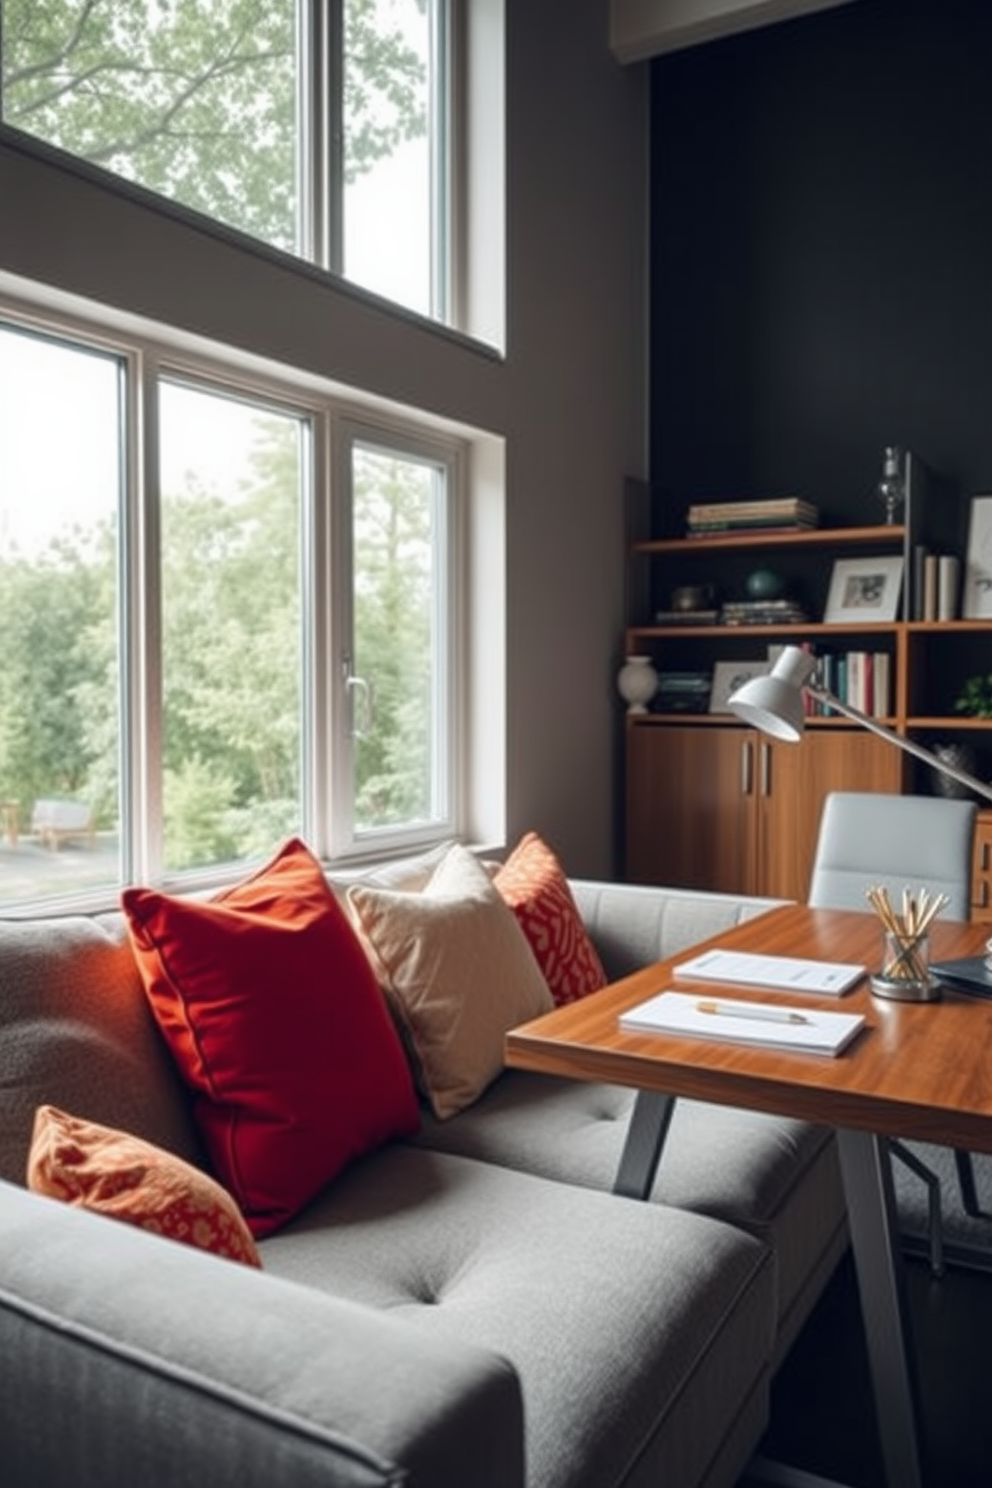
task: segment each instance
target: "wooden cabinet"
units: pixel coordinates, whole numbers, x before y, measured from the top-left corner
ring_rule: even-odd
[[[821,525],[811,529],[716,532],[686,536],[686,509],[666,503],[662,537],[650,537],[651,514],[642,488],[628,490],[628,625],[624,639],[625,655],[647,655],[669,683],[680,672],[706,680],[720,661],[734,669],[768,663],[769,647],[795,643],[818,655],[828,688],[841,695],[856,654],[871,654],[873,672],[888,670],[887,698],[861,707],[892,731],[932,749],[940,741],[967,743],[975,752],[974,775],[992,780],[992,722],[960,714],[955,705],[969,676],[991,672],[992,623],[988,619],[926,620],[905,618],[920,612],[921,590],[918,556],[924,548],[963,551],[963,534],[948,530],[947,506],[928,485],[915,461],[901,523],[889,525]],[[772,744],[724,713],[690,714],[684,692],[681,701],[627,719],[626,875],[632,880],[804,898],[823,797],[830,789],[933,792],[930,767],[836,715],[810,717],[802,745]],[[841,619],[826,623],[834,573],[871,574],[902,558],[901,602],[895,618],[871,619],[871,602],[857,621],[858,605],[840,606]],[[771,569],[795,603],[785,623],[728,623],[752,589],[756,571]],[[992,921],[992,815],[980,816],[975,858],[974,915]],[[687,586],[708,597],[698,616],[675,613],[675,590]],[[658,697],[680,698],[674,685]]]
[[[682,724],[655,726],[642,723],[628,728],[627,876],[632,881],[805,899],[823,799],[833,789],[897,791],[901,788],[901,755],[879,738],[843,729],[811,735],[801,747],[769,740],[744,727]]]

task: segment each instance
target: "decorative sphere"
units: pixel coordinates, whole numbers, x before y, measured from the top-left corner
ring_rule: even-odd
[[[761,568],[754,571],[748,576],[745,582],[746,592],[751,599],[758,600],[773,600],[780,596],[784,588],[784,583],[781,577],[770,569]]]
[[[647,712],[646,704],[652,699],[657,689],[658,675],[649,656],[628,656],[617,677],[617,685],[620,695],[628,703],[628,713],[642,714]]]

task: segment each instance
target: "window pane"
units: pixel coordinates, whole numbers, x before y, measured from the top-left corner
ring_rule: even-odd
[[[438,787],[445,673],[439,662],[444,606],[442,524],[445,479],[443,468],[358,444],[353,449],[354,659],[353,711],[355,775],[355,823],[357,832],[436,822],[446,810]]]
[[[287,835],[301,831],[300,781],[302,685],[300,543],[300,514],[308,425],[298,418],[179,384],[163,382],[160,401],[161,472],[164,843],[166,868],[174,871],[265,855]]]
[[[168,197],[292,252],[298,250],[297,0],[3,0],[3,120]]]
[[[432,214],[431,145],[429,137],[430,90],[438,81],[431,78],[430,55],[431,0],[345,0],[345,116],[344,271],[349,279],[422,313],[432,312]]]
[[[121,366],[116,358],[0,326],[0,823],[0,902],[7,904],[120,883],[118,814],[119,710],[116,540],[121,471]]]

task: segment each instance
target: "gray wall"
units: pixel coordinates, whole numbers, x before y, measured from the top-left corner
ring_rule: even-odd
[[[507,332],[505,357],[485,353],[294,265],[246,250],[11,144],[0,140],[0,270],[74,293],[492,432],[506,440],[507,730],[507,836],[510,841],[530,826],[544,833],[576,874],[608,874],[615,866],[619,715],[613,679],[622,643],[623,477],[645,474],[646,210],[646,76],[642,67],[620,68],[607,47],[607,0],[507,0]]]

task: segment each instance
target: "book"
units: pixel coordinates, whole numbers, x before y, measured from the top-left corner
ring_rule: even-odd
[[[693,503],[687,508],[687,520],[691,522],[715,522],[731,520],[766,519],[773,517],[790,520],[797,517],[817,520],[819,515],[818,509],[813,503],[797,497],[784,497],[721,502]]]
[[[959,561],[956,556],[948,554],[938,556],[937,591],[937,619],[943,621],[953,620],[957,617],[958,605],[959,571]]]
[[[992,997],[992,970],[985,956],[976,956],[931,963],[929,968],[932,975],[940,982],[955,990],[973,995]]]
[[[836,1057],[866,1024],[864,1015],[746,1002],[739,999],[710,999],[697,995],[669,991],[658,994],[621,1014],[619,1020],[621,1028],[629,1032],[665,1033],[722,1041],[753,1043]]]
[[[808,959],[747,952],[729,951],[714,948],[674,967],[674,975],[682,978],[764,987],[770,990],[796,991],[810,994],[840,996],[865,975],[866,966],[850,963],[834,963]]]
[[[923,588],[923,612],[922,617],[924,621],[934,621],[937,617],[937,596],[938,562],[937,556],[929,553],[924,559]]]

